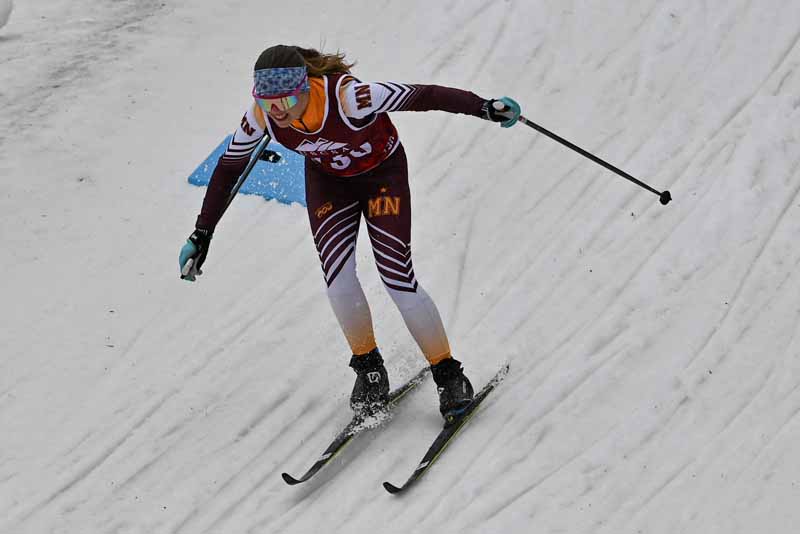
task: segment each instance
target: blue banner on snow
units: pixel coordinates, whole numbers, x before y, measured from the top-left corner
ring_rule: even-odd
[[[246,194],[253,194],[262,196],[267,199],[274,199],[287,204],[296,203],[306,206],[304,183],[304,158],[273,141],[268,145],[268,149],[280,154],[281,160],[276,163],[261,161],[257,162],[239,192]],[[219,145],[198,167],[189,177],[189,183],[199,186],[207,186],[217,162],[227,147],[232,136],[228,135]]]

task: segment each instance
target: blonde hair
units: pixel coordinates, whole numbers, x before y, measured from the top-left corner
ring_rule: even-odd
[[[356,63],[347,61],[344,53],[338,51],[333,54],[324,54],[315,49],[308,49],[299,47],[295,47],[302,57],[310,77],[319,77],[330,74],[340,74],[350,73],[350,69],[356,65]]]

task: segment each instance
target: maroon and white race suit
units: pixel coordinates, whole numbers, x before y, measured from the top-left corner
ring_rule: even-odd
[[[316,108],[324,110],[321,125],[314,131],[294,127],[280,128],[267,117],[265,128],[260,126],[255,105],[248,110],[213,173],[197,223],[198,228],[214,229],[233,185],[247,164],[253,150],[266,133],[286,147],[306,157],[306,196],[309,221],[327,286],[328,297],[354,355],[365,354],[376,347],[369,307],[356,274],[355,249],[361,219],[365,219],[378,271],[387,290],[398,307],[410,332],[432,365],[450,356],[449,343],[437,308],[415,277],[411,255],[411,207],[406,156],[388,112],[437,110],[479,116],[485,100],[470,92],[433,85],[412,85],[389,82],[361,82],[347,73],[323,76],[324,91],[313,92],[313,78],[311,97],[326,99],[314,102]]]

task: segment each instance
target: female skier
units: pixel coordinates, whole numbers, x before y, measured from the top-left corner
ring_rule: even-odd
[[[179,260],[183,279],[194,281],[208,253],[210,242],[231,191],[258,143],[267,132],[273,140],[305,157],[305,191],[312,236],[321,262],[330,303],[353,353],[349,363],[357,375],[350,402],[354,411],[367,415],[385,404],[389,390],[388,375],[375,340],[370,310],[356,273],[355,245],[363,215],[379,274],[410,331],[430,365],[439,396],[441,413],[446,419],[464,409],[473,397],[473,389],[462,368],[461,363],[452,357],[448,340],[436,305],[415,278],[411,256],[411,209],[406,156],[388,112],[439,110],[476,116],[511,127],[521,114],[519,104],[507,97],[488,101],[468,91],[433,85],[414,85],[386,82],[362,82],[350,74],[351,66],[342,54],[323,54],[315,50],[278,44],[263,51],[254,65],[253,100],[213,173],[194,230],[181,250]]]

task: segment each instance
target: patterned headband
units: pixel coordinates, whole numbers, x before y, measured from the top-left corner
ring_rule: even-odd
[[[300,92],[305,92],[310,89],[306,67],[281,67],[275,68],[262,69],[254,71],[254,95],[266,97],[279,97],[286,96]]]

